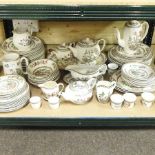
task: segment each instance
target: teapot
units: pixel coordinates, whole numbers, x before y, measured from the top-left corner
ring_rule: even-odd
[[[115,28],[115,32],[117,40],[118,40],[118,44],[125,49],[123,50],[128,52],[130,51],[134,51],[134,47],[131,45],[136,44],[137,44],[143,41],[143,40],[146,36],[149,28],[149,24],[146,22],[140,23],[140,22],[136,20],[133,20],[126,22],[123,30],[123,35],[121,39],[121,35],[120,32],[118,28]]]
[[[89,101],[92,97],[93,93],[93,89],[96,83],[96,79],[94,78],[91,79],[87,81],[81,81],[79,80],[75,81],[71,81],[67,87],[66,86],[65,92],[61,92],[63,93],[61,94],[65,100],[71,101],[72,102],[76,104],[83,104]]]
[[[105,40],[103,39],[95,40],[88,38],[86,38],[82,40],[75,44],[75,46],[69,46],[69,47],[72,51],[74,56],[82,63],[86,63],[91,62],[97,59],[99,56],[101,52],[104,48],[105,46]]]
[[[53,50],[51,52],[49,56],[47,57],[50,59],[56,62],[58,66],[60,69],[64,69],[66,66],[70,65],[75,64],[77,63],[77,59],[74,57],[72,52],[69,48],[68,46],[69,46],[68,44],[64,43],[58,46]]]

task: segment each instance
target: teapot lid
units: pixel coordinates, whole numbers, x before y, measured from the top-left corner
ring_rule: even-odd
[[[71,90],[80,94],[81,93],[87,92],[89,89],[88,84],[84,81],[71,81],[69,84],[69,86],[70,90]]]
[[[86,38],[77,43],[79,46],[84,47],[93,46],[97,43],[95,42],[94,41],[94,40],[90,38]]]
[[[136,20],[132,20],[127,22],[126,21],[125,26],[129,27],[133,27],[136,28],[141,26],[140,22]]]

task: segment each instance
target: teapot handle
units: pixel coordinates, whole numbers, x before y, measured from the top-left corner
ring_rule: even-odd
[[[105,45],[105,43],[106,43],[104,39],[100,39],[99,38],[98,43],[100,47],[100,51],[102,51],[104,49]]]
[[[149,26],[150,25],[146,22],[143,22],[141,25],[142,28],[145,27],[145,31],[142,37],[141,36],[141,41],[143,41],[143,40],[146,36],[148,32]]]

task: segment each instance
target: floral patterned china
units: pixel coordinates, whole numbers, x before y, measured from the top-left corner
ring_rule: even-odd
[[[30,91],[29,86],[23,77],[22,77],[18,75],[8,75],[4,76],[1,76],[0,79],[0,112],[8,112],[17,110],[21,108],[26,105],[30,97]]]
[[[96,78],[101,75],[104,75],[106,72],[107,68],[106,64],[100,65],[92,65],[84,64],[80,64],[78,65],[71,65],[66,67],[65,69],[71,72],[72,77],[75,79],[83,80],[87,80],[91,78]]]
[[[134,51],[135,52],[129,53],[131,52],[126,53],[122,47],[118,46],[116,46],[112,47],[108,53],[108,57],[109,61],[117,64],[120,66],[121,66],[126,63],[131,62],[141,62],[147,65],[150,65],[153,59],[153,53],[150,47],[142,43],[139,43],[134,46],[133,45]]]
[[[86,38],[82,40],[76,43],[75,42],[75,46],[69,46],[69,47],[72,51],[74,56],[82,63],[87,63],[91,62],[95,60],[99,57],[102,50],[104,49],[105,45],[105,41],[104,39],[94,40],[90,38]]]
[[[118,42],[119,46],[120,46],[124,49],[125,53],[132,53],[134,51],[132,47],[132,44],[136,44],[142,42],[143,40],[146,36],[149,28],[149,24],[146,22],[145,21],[143,22],[142,23],[136,20],[130,20],[132,21],[127,21],[125,24],[123,31],[123,36],[121,39],[121,35],[119,30],[117,29],[119,28],[115,28],[116,34],[116,35]]]
[[[45,59],[40,59],[42,60],[37,60],[29,64],[27,70],[28,78],[29,82],[33,84],[34,85],[39,86],[37,85],[51,80],[55,80],[54,81],[59,79],[60,75],[60,73],[56,63],[51,60]]]

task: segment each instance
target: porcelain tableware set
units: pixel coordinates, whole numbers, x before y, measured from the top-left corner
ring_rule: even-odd
[[[67,66],[72,65],[84,64],[85,65],[89,64],[98,65],[103,65],[106,61],[107,60],[106,56],[102,52],[105,46],[105,41],[104,39],[94,40],[90,38],[85,38],[75,43],[70,43],[66,44],[64,43],[60,45],[58,45],[55,49],[51,50],[50,48],[50,52],[48,56],[48,59],[50,59],[54,61],[58,64],[59,69],[65,69]]]
[[[84,104],[90,101],[93,95],[93,89],[96,83],[96,79],[94,78],[92,78],[87,81],[83,81],[79,80],[71,81],[67,87],[66,87],[64,92],[62,92],[62,97],[66,100],[73,102],[75,104]]]
[[[33,61],[45,58],[45,49],[43,44],[41,40],[38,38],[34,36],[27,30],[21,28],[13,31],[13,37],[11,37],[7,39],[3,42],[2,47],[4,54],[8,53],[13,52],[25,57],[31,62],[33,62]]]
[[[148,31],[148,28],[149,26],[147,22],[140,23],[140,22],[135,20],[131,20],[131,21],[126,22],[123,30],[123,36],[121,39],[121,34],[119,30],[116,28],[115,27],[115,32],[118,43],[118,45],[111,48],[109,52],[108,53],[108,57],[109,61],[117,64],[120,66],[121,66],[126,63],[131,62],[141,62],[145,64],[150,65],[153,59],[153,53],[150,47],[142,43],[142,42],[146,35]]]
[[[116,81],[116,89],[121,92],[131,92],[139,94],[145,91],[151,91],[151,92],[155,91],[155,73],[151,66],[146,65],[141,63],[134,62],[132,63],[127,63],[122,66],[121,71],[119,70],[112,75],[111,78],[112,81]]]
[[[29,86],[23,77],[22,77],[18,75],[8,75],[4,76],[1,76],[0,79],[0,112],[9,112],[17,110],[21,108],[27,104],[30,97],[30,90]]]
[[[51,60],[45,59],[41,59],[30,63],[28,66],[27,71],[28,77],[28,81],[32,84],[36,86],[38,86],[38,85],[46,82],[51,80],[52,81],[57,81],[60,77],[60,72],[58,68],[56,63]]]

